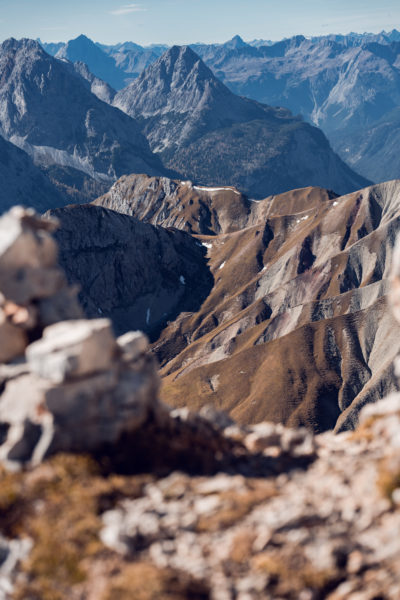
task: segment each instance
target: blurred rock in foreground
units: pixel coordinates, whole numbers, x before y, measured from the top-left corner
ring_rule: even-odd
[[[0,599],[33,600],[85,599],[90,600],[278,600],[358,600],[396,599],[400,598],[400,396],[395,394],[362,410],[358,430],[337,435],[329,432],[315,437],[304,429],[293,430],[269,422],[242,428],[210,406],[197,414],[185,409],[172,411],[158,400],[158,373],[144,335],[133,331],[115,339],[108,319],[84,320],[76,301],[76,290],[69,288],[57,263],[57,249],[50,232],[56,224],[40,220],[34,213],[17,208],[0,219],[1,361],[0,384]],[[399,267],[394,259],[392,303],[396,314]]]

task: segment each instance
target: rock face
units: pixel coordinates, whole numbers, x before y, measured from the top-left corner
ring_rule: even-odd
[[[89,82],[76,72],[69,63],[54,58],[45,53],[38,43],[27,39],[17,41],[9,38],[0,47],[0,129],[3,136],[29,153],[37,165],[55,165],[80,171],[96,180],[109,182],[126,172],[144,172],[159,174],[164,172],[160,161],[150,150],[135,121],[101,101],[91,92]]]
[[[65,196],[48,179],[33,162],[29,155],[6,140],[0,134],[0,178],[2,183],[0,190],[0,214],[12,207],[15,203],[22,204],[26,206],[33,206],[36,210],[40,212],[65,204]]]
[[[181,312],[196,311],[211,289],[213,280],[207,265],[206,252],[199,242],[184,232],[156,227],[141,222],[136,219],[96,206],[86,205],[68,207],[50,212],[59,220],[61,227],[55,235],[60,247],[60,261],[70,281],[79,283],[81,288],[80,298],[86,314],[90,317],[106,316],[111,318],[117,331],[123,333],[130,329],[143,329],[154,338],[166,324]]]
[[[334,428],[340,430],[354,427],[361,407],[397,387],[391,364],[399,346],[397,325],[387,307],[388,276],[395,237],[399,229],[399,181],[378,185],[341,198],[322,189],[308,188],[252,202],[232,188],[209,189],[159,178],[124,177],[97,203],[133,215],[153,223],[173,225],[202,235],[198,238],[206,248],[215,284],[198,312],[181,316],[163,332],[155,345],[164,378],[163,396],[168,403],[180,407],[187,404],[196,409],[210,402],[228,411],[241,422],[282,421],[293,426],[305,425],[317,431]]]
[[[111,104],[116,93],[114,89],[107,83],[101,79],[97,77],[90,71],[85,63],[81,61],[77,61],[73,63],[73,67],[76,73],[78,73],[83,79],[87,81],[90,86],[90,91],[101,100],[106,103]]]
[[[289,111],[270,107],[235,95],[216,78],[211,71],[190,48],[173,46],[127,87],[115,96],[114,105],[139,121],[153,151],[160,153],[166,165],[187,177],[207,185],[233,185],[253,197],[259,197],[307,185],[320,185],[344,193],[366,185],[366,181],[348,168],[333,152],[321,131],[302,122],[300,118],[294,118]]]
[[[196,46],[196,50],[211,69],[233,92],[273,106],[278,105],[289,109],[295,114],[301,114],[324,131],[336,152],[353,168],[362,175],[377,182],[400,177],[396,149],[399,137],[398,119],[395,115],[400,99],[400,44],[396,32],[392,35],[336,36],[328,36],[310,39],[298,36],[272,44],[253,47],[247,45],[230,48],[226,45]]]

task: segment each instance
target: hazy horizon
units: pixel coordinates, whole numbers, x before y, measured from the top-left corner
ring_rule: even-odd
[[[130,41],[146,46],[152,44],[223,43],[237,34],[247,41],[262,39],[275,41],[301,34],[307,37],[321,35],[389,31],[400,26],[400,3],[396,0],[381,0],[378,8],[375,1],[365,0],[305,0],[300,4],[297,0],[285,0],[278,5],[275,0],[208,0],[144,0],[133,4],[126,0],[72,0],[65,6],[50,0],[0,0],[0,39],[29,37],[35,39],[39,38],[44,42],[65,42],[83,33],[95,41],[107,44]]]

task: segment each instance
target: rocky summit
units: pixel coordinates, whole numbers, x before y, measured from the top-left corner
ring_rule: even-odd
[[[57,246],[52,234],[58,224],[54,219],[41,219],[32,211],[15,208],[0,219],[1,358],[0,427],[0,594],[6,600],[70,598],[111,600],[121,598],[200,600],[320,600],[398,599],[399,593],[400,466],[399,461],[400,399],[397,393],[362,409],[357,431],[314,436],[305,429],[290,429],[268,422],[242,427],[209,405],[198,414],[187,410],[171,410],[158,400],[159,382],[153,356],[148,353],[148,340],[138,331],[115,338],[108,319],[84,320],[76,300],[76,289],[69,287],[57,262]],[[400,314],[400,246],[394,254],[391,276],[390,305],[397,319]]]
[[[191,48],[174,46],[165,53],[128,86],[116,94],[113,104],[138,120],[154,152],[159,153],[166,165],[190,179],[204,185],[233,185],[254,198],[261,198],[271,193],[277,193],[308,185],[319,185],[344,194],[368,184],[367,180],[356,174],[332,151],[327,140],[321,131],[303,122],[301,117],[295,117],[286,109],[272,107],[235,95],[222,84]]]
[[[173,406],[199,408],[209,403],[229,412],[234,418],[246,423],[267,419],[296,426],[304,425],[316,431],[354,428],[360,410],[365,403],[375,401],[398,386],[391,365],[399,348],[398,327],[387,307],[388,278],[395,238],[399,228],[399,182],[395,181],[370,187],[341,197],[320,188],[307,188],[269,197],[259,202],[251,201],[233,188],[208,188],[166,179],[133,176],[122,178],[97,204],[158,224],[172,225],[191,232],[207,251],[208,265],[214,280],[213,286],[198,311],[182,314],[162,332],[154,347],[162,366],[163,398]],[[80,281],[76,270],[72,280]]]

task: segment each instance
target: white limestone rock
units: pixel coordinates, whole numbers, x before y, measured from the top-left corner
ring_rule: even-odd
[[[86,375],[107,369],[111,366],[116,348],[116,344],[113,335],[110,321],[106,319],[65,321],[47,327],[44,331],[43,338],[27,347],[26,353],[27,359],[32,372],[37,374],[56,383],[60,383],[70,379]]]
[[[117,344],[120,349],[125,360],[134,361],[142,354],[147,351],[149,345],[149,341],[146,335],[139,331],[131,331],[117,338]]]

